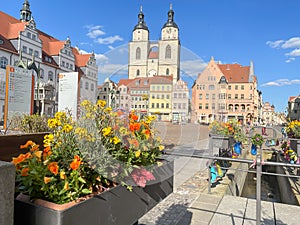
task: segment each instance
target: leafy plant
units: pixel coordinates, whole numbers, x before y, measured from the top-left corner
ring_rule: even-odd
[[[263,137],[261,134],[257,133],[253,135],[251,139],[253,145],[258,146],[262,146],[263,142],[264,142]]]
[[[20,146],[21,149],[28,149],[27,154],[21,154],[12,160],[16,167],[16,179],[18,191],[27,194],[32,198],[41,198],[56,203],[65,203],[96,192],[100,192],[118,183],[126,183],[130,175],[138,186],[144,187],[147,181],[155,179],[150,171],[145,168],[157,164],[157,158],[164,147],[160,144],[160,140],[151,126],[155,117],[146,117],[140,121],[133,111],[129,115],[119,112],[113,112],[111,108],[105,107],[106,101],[99,101],[94,105],[87,101],[83,101],[81,107],[82,116],[75,123],[70,115],[64,112],[55,113],[55,117],[48,120],[48,127],[53,132],[44,136],[44,146],[40,146],[30,140],[25,144]]]
[[[247,139],[245,134],[241,126],[237,120],[229,120],[228,122],[214,121],[209,125],[209,129],[212,134],[228,136],[233,136],[236,141],[239,142],[245,142]]]
[[[289,122],[286,128],[287,133],[289,137],[294,138],[300,138],[300,121],[295,120],[290,122]]]

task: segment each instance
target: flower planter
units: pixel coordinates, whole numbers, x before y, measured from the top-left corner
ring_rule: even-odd
[[[211,152],[213,156],[219,152],[219,148],[229,149],[234,143],[234,138],[232,137],[218,135],[212,134],[210,134],[209,137],[210,137],[209,144],[209,149],[213,152]]]
[[[84,224],[93,225],[131,225],[137,223],[138,219],[142,217],[147,212],[167,196],[173,191],[173,162],[167,162],[160,166],[154,167],[153,174],[156,179],[155,181],[148,182],[145,188],[133,187],[133,191],[131,192],[125,187],[120,185],[100,194],[72,206],[63,210],[56,210],[32,203],[16,199],[15,201],[14,216],[14,225],[80,225]]]
[[[290,145],[291,149],[295,151],[297,154],[298,155],[300,155],[300,139],[292,138],[290,138]]]

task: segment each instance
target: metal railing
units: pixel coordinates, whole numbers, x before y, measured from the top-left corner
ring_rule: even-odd
[[[262,175],[270,175],[288,177],[300,178],[300,176],[283,174],[266,172],[262,172],[262,166],[278,166],[285,167],[300,168],[300,164],[294,164],[278,162],[264,161],[262,159],[262,145],[258,149],[255,160],[235,158],[224,157],[208,155],[191,155],[176,153],[166,153],[172,155],[189,157],[206,159],[213,160],[220,160],[225,161],[242,163],[246,163],[251,165],[248,170],[245,170],[234,168],[228,168],[222,167],[222,169],[231,170],[240,170],[249,173],[256,173],[256,225],[261,225],[261,179]],[[208,193],[211,193],[211,176],[210,169],[208,166]],[[256,171],[249,170],[254,164],[256,167]],[[276,132],[273,127],[273,138],[276,138]],[[210,142],[209,147],[211,148],[213,146]],[[209,151],[213,152],[213,150],[209,148]],[[257,128],[262,128],[260,127],[254,127]],[[250,130],[254,131],[255,129]],[[250,139],[251,136],[248,137]],[[269,138],[264,138],[267,139]],[[251,131],[250,134],[251,135]]]
[[[182,156],[189,157],[206,159],[215,160],[221,160],[234,162],[245,163],[256,166],[256,170],[255,172],[251,170],[243,170],[241,171],[256,173],[256,223],[257,225],[261,225],[261,178],[263,174],[270,175],[300,178],[300,176],[281,174],[276,173],[262,172],[262,166],[265,165],[275,166],[288,167],[300,168],[300,164],[295,164],[276,162],[269,162],[267,161],[263,162],[261,158],[262,149],[260,148],[259,147],[259,152],[256,156],[256,160],[241,159],[215,156],[203,155],[193,155],[174,153],[169,153],[169,154],[177,156]],[[208,193],[211,193],[211,178],[210,171],[208,168]],[[225,168],[228,170],[240,170],[242,169],[237,169],[228,167],[230,168]]]

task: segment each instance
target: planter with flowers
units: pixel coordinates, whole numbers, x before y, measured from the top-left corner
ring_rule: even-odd
[[[211,139],[211,149],[215,148],[213,147],[222,148],[228,149],[232,147],[234,147],[234,154],[239,155],[241,154],[242,149],[242,145],[247,139],[245,134],[242,129],[241,125],[235,120],[229,120],[228,122],[214,121],[209,125],[210,135]]]
[[[17,170],[16,181],[18,196],[15,201],[15,209],[14,224],[46,225],[83,224],[97,225],[102,224],[133,224],[149,210],[173,191],[173,163],[160,159],[163,147],[158,136],[151,126],[155,117],[146,117],[140,121],[133,112],[128,115],[113,111],[105,106],[105,101],[99,101],[94,105],[85,100],[81,106],[82,116],[75,123],[67,113],[61,112],[56,113],[55,117],[47,121],[52,132],[44,137],[44,146],[40,146],[29,140],[20,148],[28,149],[28,153],[22,153],[12,161],[15,165]]]
[[[261,134],[257,133],[253,135],[251,139],[252,144],[251,147],[251,153],[252,155],[256,155],[257,153],[257,147],[261,147],[264,141],[263,136]]]
[[[294,120],[296,121],[293,121],[289,122],[286,128],[287,134],[289,138],[290,142],[290,146],[296,153],[298,156],[300,153],[300,121]]]

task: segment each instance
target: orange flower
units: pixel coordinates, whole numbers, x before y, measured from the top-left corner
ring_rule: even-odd
[[[51,151],[51,147],[50,146],[46,146],[48,147],[44,148],[43,155],[43,159],[45,160],[47,156],[50,156],[52,152]]]
[[[15,166],[16,165],[20,163],[21,163],[27,159],[32,157],[31,153],[29,152],[25,154],[20,154],[17,158],[13,157],[12,162]]]
[[[130,123],[130,129],[132,132],[137,131],[140,129],[141,124],[139,123]]]
[[[146,129],[141,132],[145,135],[146,139],[148,139],[149,138],[151,133],[149,129]]]
[[[23,168],[21,172],[21,176],[28,176],[29,174],[28,175],[29,168],[27,167],[25,168]]]
[[[42,151],[38,151],[34,152],[34,155],[40,160],[42,155]]]
[[[28,140],[25,145],[20,145],[20,149],[24,149],[29,147],[30,146],[36,145],[35,144],[33,141],[29,140]]]
[[[15,158],[16,157],[13,157],[12,162],[15,166],[16,165],[24,161],[25,159],[24,155],[25,156],[24,154],[20,154],[19,156]]]
[[[39,149],[39,145],[35,144],[31,146],[33,147],[29,150],[31,151],[35,151]]]
[[[81,160],[79,156],[77,155],[75,155],[73,160],[70,165],[70,168],[74,170],[78,169],[81,163]]]
[[[44,177],[44,183],[46,184],[50,182],[51,181],[51,177]]]
[[[58,163],[56,162],[52,162],[50,163],[49,163],[48,167],[49,171],[56,175],[58,174],[59,168]]]

